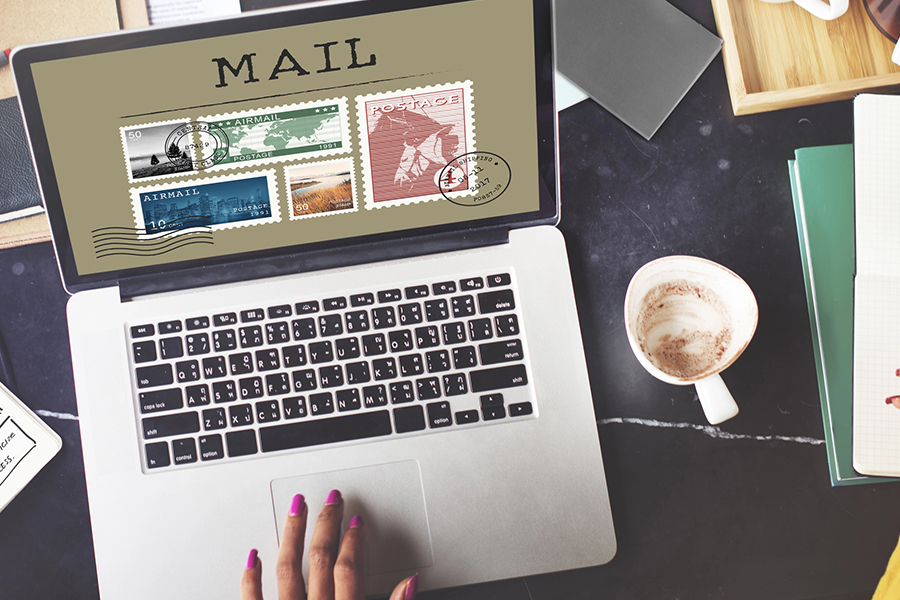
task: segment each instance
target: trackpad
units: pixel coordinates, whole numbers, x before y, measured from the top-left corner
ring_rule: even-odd
[[[299,493],[305,496],[309,511],[305,548],[309,546],[316,518],[331,489],[340,489],[344,500],[344,531],[354,514],[362,515],[367,530],[368,560],[367,574],[371,575],[424,568],[433,565],[433,554],[425,506],[424,493],[418,461],[412,460],[401,462],[272,480],[271,486],[279,543],[282,530],[293,496]],[[308,567],[304,560],[304,573]]]

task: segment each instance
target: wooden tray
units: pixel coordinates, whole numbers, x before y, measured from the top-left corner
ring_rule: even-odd
[[[869,18],[863,0],[850,0],[850,8],[844,15],[832,21],[823,21],[813,16],[793,3],[775,4],[754,0],[711,0],[720,35],[723,39],[723,57],[734,114],[741,115],[852,98],[855,94],[865,91],[900,91],[900,66],[890,61],[894,45],[878,31]]]

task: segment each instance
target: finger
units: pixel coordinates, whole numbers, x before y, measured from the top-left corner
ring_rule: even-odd
[[[333,489],[329,494],[325,504],[318,516],[312,537],[308,554],[309,576],[308,592],[310,600],[332,600],[334,596],[334,576],[333,572],[339,545],[340,532],[343,513],[343,504],[340,492]]]
[[[302,561],[307,520],[307,512],[305,500],[302,495],[296,494],[293,499],[284,527],[276,565],[276,576],[280,600],[302,600],[306,597],[304,581],[302,571]]]
[[[356,515],[351,520],[341,543],[334,569],[335,600],[364,600],[365,594],[364,569],[366,530],[362,516]]]
[[[247,564],[242,576],[240,590],[240,596],[241,600],[262,600],[262,583],[261,579],[262,573],[262,567],[261,562],[258,558],[258,554],[256,549],[252,549],[248,557]]]
[[[419,575],[418,573],[402,581],[398,584],[390,595],[389,600],[414,600],[416,596],[418,588]]]

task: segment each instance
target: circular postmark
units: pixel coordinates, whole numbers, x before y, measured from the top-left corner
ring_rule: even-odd
[[[509,186],[511,179],[511,170],[508,163],[502,157],[490,152],[471,152],[455,158],[440,171],[437,182],[442,195],[452,203],[462,206],[481,206],[498,198]]]
[[[171,132],[167,138],[165,146],[165,154],[168,160],[176,165],[183,164],[187,161],[192,161],[195,169],[204,169],[215,165],[222,161],[228,155],[229,141],[225,131],[215,124],[198,121],[192,121],[180,125]]]

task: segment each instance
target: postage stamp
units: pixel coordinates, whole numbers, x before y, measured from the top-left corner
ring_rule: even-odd
[[[274,169],[219,176],[188,182],[163,184],[131,189],[131,199],[137,228],[144,235],[172,232],[183,232],[187,227],[200,226],[212,231],[277,222],[281,221],[276,189],[276,179]]]
[[[198,169],[193,159],[194,150],[191,146],[193,139],[189,136],[179,139],[171,139],[172,132],[189,124],[189,120],[183,119],[146,124],[121,127],[120,133],[129,183],[141,182],[192,173]]]
[[[332,160],[294,165],[285,167],[285,190],[289,190],[289,212],[291,220],[296,220],[334,214],[353,212],[357,210],[355,174],[352,160],[349,156]]]
[[[199,121],[216,130],[223,132],[228,141],[226,153],[209,166],[209,170],[218,170],[242,166],[252,166],[273,163],[295,158],[310,158],[345,153],[350,151],[347,99],[343,97],[325,100],[202,117]]]
[[[440,170],[456,157],[476,150],[473,117],[472,81],[459,82],[360,96],[356,98],[357,116],[359,121],[365,205],[369,209],[447,198],[468,193],[466,182],[462,182],[443,190],[439,187]]]

